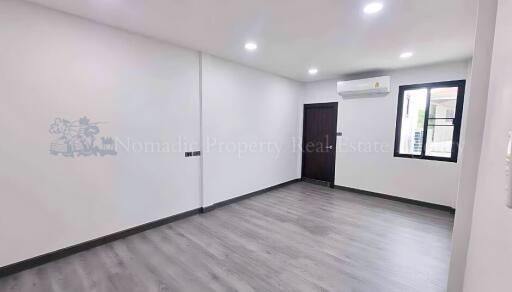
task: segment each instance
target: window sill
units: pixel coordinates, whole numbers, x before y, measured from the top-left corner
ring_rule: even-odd
[[[399,154],[395,153],[394,156],[395,157],[402,158],[406,158],[422,160],[437,161],[448,162],[457,163],[457,158],[447,157],[441,157],[425,156],[417,155],[403,154]]]

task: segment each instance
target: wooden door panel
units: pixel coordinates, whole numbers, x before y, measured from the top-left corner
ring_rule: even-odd
[[[302,177],[307,178],[334,183],[334,174],[336,143],[337,113],[337,103],[327,103],[325,104],[319,104],[305,105],[304,110],[303,145],[303,158]]]

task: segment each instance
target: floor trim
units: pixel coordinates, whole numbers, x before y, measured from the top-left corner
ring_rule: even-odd
[[[332,185],[332,183],[330,182],[324,181],[308,178],[303,177],[302,176],[301,181],[313,184],[327,187],[331,187]]]
[[[250,198],[254,196],[258,195],[277,189],[285,186],[291,184],[302,181],[298,178],[276,185],[263,189],[247,194],[230,199],[216,203],[212,205],[205,207],[202,208],[202,212],[205,213],[221,207],[224,206],[243,200]]]
[[[0,268],[0,278],[24,271],[71,255],[109,243],[138,233],[164,225],[201,213],[201,208],[192,210],[168,217],[154,221],[128,229],[78,244],[55,251],[5,266]]]
[[[199,208],[161,219],[108,235],[68,247],[52,252],[38,256],[2,267],[0,267],[0,278],[4,277],[24,271],[68,256],[112,242],[135,234],[177,221],[197,214],[208,212],[220,207],[253,197],[290,184],[295,183],[300,181],[300,179],[295,179],[277,185],[224,201],[215,204],[207,207]]]
[[[416,200],[400,197],[385,194],[369,191],[348,187],[336,185],[333,188],[337,189],[356,193],[376,197],[396,201],[410,204],[429,208],[438,210],[445,211],[455,214],[455,209],[448,206],[431,203]]]

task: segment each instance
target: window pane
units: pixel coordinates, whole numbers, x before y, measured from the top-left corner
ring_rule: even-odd
[[[447,88],[435,88],[431,89],[430,105],[429,112],[428,128],[426,144],[426,156],[441,157],[449,158],[452,154],[452,149],[454,126],[454,122],[457,99],[458,89],[457,87],[451,87]]]
[[[430,105],[429,114],[429,119],[451,119],[455,118],[455,112],[457,100],[458,88],[456,87],[452,87],[448,88],[435,88],[431,89]],[[428,124],[433,124],[430,120]]]
[[[454,119],[445,119],[439,118],[437,119],[429,119],[429,126],[453,126],[454,124]]]
[[[401,124],[400,151],[401,154],[407,154],[420,155],[422,151],[423,129],[424,127],[425,115],[427,104],[427,88],[421,88],[423,89],[408,90],[404,92]]]
[[[452,153],[452,144],[453,138],[454,126],[429,126],[427,131],[426,150],[426,155],[434,157],[443,157],[450,158]]]

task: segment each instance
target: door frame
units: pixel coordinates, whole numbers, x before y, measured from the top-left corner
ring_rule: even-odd
[[[301,180],[309,179],[304,177],[304,159],[305,145],[306,143],[304,138],[306,125],[307,124],[306,115],[306,110],[316,108],[335,108],[335,118],[334,122],[335,122],[334,132],[332,133],[332,137],[334,137],[333,148],[333,160],[330,178],[328,182],[331,188],[334,188],[336,163],[337,141],[338,116],[338,102],[326,102],[324,103],[316,103],[304,104],[303,113],[302,143],[301,169]]]

